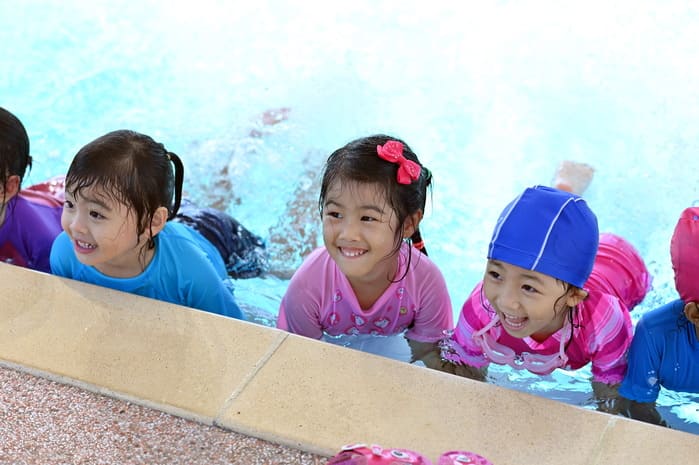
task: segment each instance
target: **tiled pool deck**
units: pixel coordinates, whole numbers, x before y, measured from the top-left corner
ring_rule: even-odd
[[[181,463],[316,464],[348,442],[365,442],[414,449],[435,460],[440,452],[456,449],[471,450],[491,459],[495,465],[550,464],[582,465],[699,463],[697,436],[598,413],[530,395],[295,336],[277,330],[18,268],[0,263],[0,288],[5,302],[0,311],[0,379],[2,386],[0,413],[0,463]]]

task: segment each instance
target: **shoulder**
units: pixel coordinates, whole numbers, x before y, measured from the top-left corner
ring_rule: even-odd
[[[310,275],[317,274],[321,275],[334,270],[338,267],[337,266],[325,247],[322,246],[312,251],[304,260],[292,277],[292,280],[302,278],[306,279]]]
[[[687,322],[684,316],[684,302],[678,299],[649,311],[642,315],[637,325],[637,331],[643,331],[649,333],[657,332],[664,335],[667,330],[677,329]]]
[[[54,239],[50,252],[50,263],[51,273],[66,277],[71,277],[75,278],[79,268],[87,268],[78,261],[73,249],[73,245],[67,233],[62,232]]]
[[[52,251],[60,252],[64,252],[66,249],[70,249],[70,253],[73,254],[72,248],[72,244],[70,239],[65,231],[63,231],[57,235],[52,245]]]
[[[29,205],[33,206],[53,209],[58,208],[62,208],[64,200],[63,200],[62,196],[53,195],[47,192],[36,190],[32,188],[28,188],[20,191],[18,198]]]
[[[193,229],[180,223],[168,222],[161,232],[158,235],[158,244],[165,250],[181,253],[188,253],[196,251],[201,251],[202,247],[208,243],[206,239]]]
[[[54,198],[38,193],[29,193],[32,191],[21,191],[12,201],[14,215],[45,217],[45,215],[53,213],[59,218],[63,208],[63,204],[57,202]]]
[[[160,260],[167,261],[175,261],[179,263],[184,267],[205,266],[213,266],[217,273],[223,277],[226,276],[225,266],[219,253],[213,245],[199,233],[190,227],[180,223],[172,222],[168,222],[156,238],[157,244],[157,255]]]
[[[401,260],[405,263],[409,263],[409,267],[406,276],[413,276],[423,281],[426,280],[443,280],[443,275],[440,269],[431,258],[411,246],[405,243],[401,248]]]
[[[588,295],[578,307],[583,319],[593,320],[599,322],[604,322],[610,319],[630,319],[629,311],[621,300],[616,296],[594,289],[588,290]]]
[[[460,325],[466,324],[475,329],[478,329],[484,326],[494,317],[495,313],[489,306],[489,304],[485,296],[482,292],[482,280],[475,287],[469,296],[465,301],[460,312],[459,321]]]

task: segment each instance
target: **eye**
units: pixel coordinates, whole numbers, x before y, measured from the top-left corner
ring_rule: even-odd
[[[497,271],[492,270],[488,270],[486,275],[495,280],[499,280],[501,276]]]
[[[64,208],[68,209],[73,208],[74,204],[70,201],[69,200],[65,200],[64,203]]]
[[[342,218],[342,216],[339,212],[330,210],[332,211],[327,211],[326,210],[325,215],[332,218],[338,219]]]
[[[529,285],[525,284],[526,285],[522,285],[522,288],[525,292],[530,293],[539,293],[539,291],[535,288]]]
[[[92,218],[99,219],[104,219],[105,217],[97,211],[91,210],[89,213],[89,214]]]
[[[378,221],[378,219],[370,216],[362,216],[361,219],[361,221],[369,222]]]

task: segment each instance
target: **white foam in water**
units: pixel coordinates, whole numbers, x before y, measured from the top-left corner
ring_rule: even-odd
[[[624,235],[640,250],[654,276],[654,288],[633,317],[675,297],[669,259],[669,238],[680,211],[699,198],[697,150],[699,138],[699,19],[695,5],[683,1],[559,2],[451,2],[446,5],[420,1],[288,2],[224,2],[201,0],[191,9],[166,2],[29,1],[0,3],[0,104],[15,112],[29,129],[35,165],[27,184],[64,171],[78,148],[96,137],[116,128],[131,128],[151,135],[184,158],[187,167],[186,188],[194,199],[205,199],[216,173],[227,166],[233,190],[227,210],[263,237],[283,218],[295,187],[312,181],[304,171],[318,167],[332,150],[359,136],[382,131],[405,139],[434,173],[433,200],[422,227],[431,255],[446,275],[456,314],[483,271],[485,248],[495,219],[504,205],[526,185],[549,183],[559,160],[571,158],[592,164],[598,169],[586,197],[598,216],[601,229]],[[497,383],[589,407],[589,372],[558,373],[542,378],[494,366],[491,374]],[[287,280],[271,278],[236,282],[237,293],[241,306],[264,321],[273,319]],[[658,403],[676,428],[699,433],[698,396],[662,394]],[[291,107],[289,119],[258,138],[248,136],[264,110]],[[318,226],[316,216],[306,220],[309,231]]]

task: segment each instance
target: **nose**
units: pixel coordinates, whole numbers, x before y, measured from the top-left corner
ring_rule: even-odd
[[[79,212],[75,212],[70,215],[67,222],[71,232],[74,233],[83,233],[87,230],[86,226],[86,222],[84,221],[83,216]]]
[[[343,221],[340,227],[340,232],[339,237],[344,240],[351,241],[355,241],[359,240],[360,234],[360,222],[356,220],[352,219],[347,219]]]
[[[496,296],[497,304],[501,311],[507,310],[512,311],[517,310],[520,306],[519,291],[516,286],[504,285],[500,287],[498,295]]]

